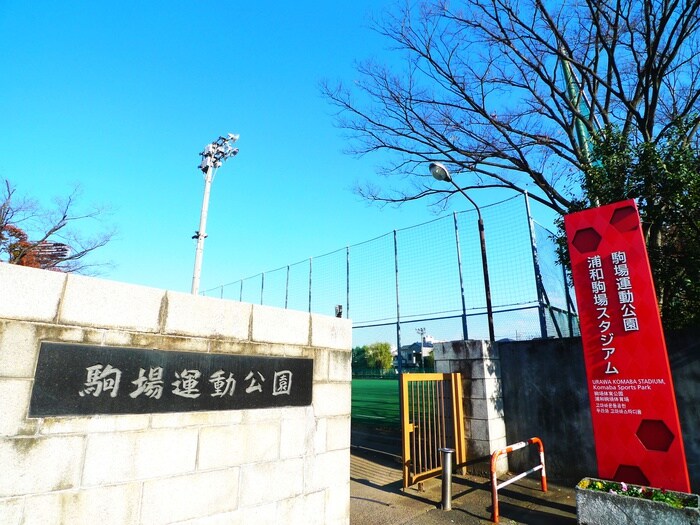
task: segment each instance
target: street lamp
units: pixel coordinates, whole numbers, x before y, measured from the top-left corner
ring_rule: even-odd
[[[198,294],[205,238],[207,237],[206,232],[206,224],[210,191],[212,182],[217,169],[222,165],[225,160],[234,156],[239,152],[238,148],[233,148],[233,144],[238,140],[239,136],[229,133],[227,137],[221,136],[215,141],[207,145],[201,155],[202,159],[199,168],[204,174],[205,187],[201,211],[199,228],[192,238],[197,240],[191,294]]]
[[[494,335],[493,312],[491,298],[490,283],[488,271],[488,267],[483,220],[480,209],[474,201],[460,186],[455,183],[446,167],[442,163],[434,162],[428,166],[433,177],[440,181],[450,182],[463,196],[467,198],[477,211],[483,271],[489,334],[489,340],[493,343],[495,339]]]

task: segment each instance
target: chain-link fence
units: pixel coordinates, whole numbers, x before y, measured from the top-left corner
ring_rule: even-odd
[[[437,341],[489,338],[488,310],[484,282],[484,265],[476,210],[460,212],[412,227],[394,231],[371,240],[205,291],[206,295],[330,315],[336,314],[340,305],[344,317],[353,319],[353,346],[385,341],[399,347],[420,339],[416,332],[420,329]],[[532,221],[527,194],[481,208],[490,287],[491,311],[495,339],[527,339],[578,335],[578,325],[571,293],[561,266],[557,263],[556,246],[549,231]]]

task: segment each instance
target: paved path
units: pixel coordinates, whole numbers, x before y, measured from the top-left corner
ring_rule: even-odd
[[[422,493],[415,486],[402,491],[400,463],[393,457],[353,451],[351,458],[351,501],[350,505],[351,525],[434,525],[443,524],[484,525],[491,524],[491,493],[489,480],[478,476],[454,476],[452,488],[453,495],[452,510],[444,511],[440,509],[441,495],[441,480],[437,478],[425,481]],[[506,525],[574,525],[576,521],[574,492],[571,487],[549,486],[548,492],[544,493],[540,490],[538,475],[532,475],[499,490],[500,523]]]

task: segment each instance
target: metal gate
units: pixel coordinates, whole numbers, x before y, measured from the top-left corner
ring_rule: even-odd
[[[454,448],[457,467],[466,464],[466,447],[464,431],[464,419],[461,375],[457,373],[443,373],[420,374],[401,374],[401,400],[403,479],[404,488],[432,477],[440,475],[442,471],[440,448]]]

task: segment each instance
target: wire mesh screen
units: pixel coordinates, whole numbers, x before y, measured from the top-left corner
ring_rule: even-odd
[[[329,315],[335,315],[335,309],[338,304],[347,309],[347,273],[348,249],[343,249],[312,259],[311,311]]]
[[[288,268],[285,267],[264,273],[264,287],[262,295],[262,304],[284,308],[287,304],[287,286]]]
[[[343,306],[342,316],[353,319],[354,346],[386,341],[395,347],[421,340],[420,334],[428,334],[437,340],[487,339],[489,335],[484,275],[488,272],[491,294],[495,339],[529,339],[539,337],[564,337],[578,334],[575,306],[563,271],[557,260],[556,247],[550,231],[530,220],[526,196],[517,196],[502,202],[480,208],[484,236],[482,244],[477,211],[472,209],[408,228],[388,233],[374,239],[209,290],[203,294],[236,300],[334,316],[338,305]],[[485,245],[486,265],[482,259]]]
[[[501,310],[531,304],[537,300],[537,294],[535,280],[529,224],[524,199],[514,198],[497,206],[486,207],[483,212],[487,242],[487,250],[493,303]]]
[[[390,233],[363,243],[350,247],[349,292],[347,316],[353,319],[353,326],[367,326],[390,323],[395,323],[397,318],[396,277],[394,250],[394,234]]]
[[[293,264],[289,266],[287,298],[287,308],[294,310],[305,311],[310,311],[310,292],[312,263],[312,259],[310,259]]]
[[[537,304],[538,298],[529,222],[524,198],[516,197],[500,204],[483,208],[484,225],[491,291],[494,313],[494,328],[496,339],[506,338],[511,339],[539,337],[538,323],[530,320],[529,310]],[[488,339],[488,332],[482,329],[475,333],[480,339]],[[486,326],[485,314],[479,317],[478,326]]]
[[[243,280],[240,294],[240,301],[250,303],[257,304],[261,304],[261,299],[263,280],[263,274],[260,274]]]
[[[405,321],[450,315],[461,315],[462,311],[458,258],[453,217],[448,216],[422,225],[398,231],[397,235],[399,304],[401,319]]]
[[[562,337],[568,337],[580,335],[576,316],[575,297],[573,290],[569,285],[564,269],[558,261],[557,246],[552,232],[536,223],[534,227],[538,256],[544,289],[546,293],[545,303],[548,308],[547,323],[548,333]]]

